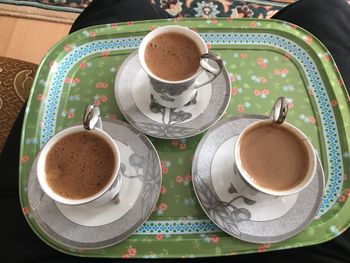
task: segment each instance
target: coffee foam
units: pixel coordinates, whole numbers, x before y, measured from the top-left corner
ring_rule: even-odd
[[[46,179],[51,189],[59,195],[69,199],[80,199],[92,196],[97,193],[107,185],[113,174],[116,163],[115,157],[112,147],[101,137],[88,131],[84,131],[69,135],[59,140],[48,153],[45,165]]]
[[[163,33],[153,38],[147,45],[144,56],[145,56],[145,61],[147,66],[153,74],[162,79],[172,81],[177,81],[186,79],[190,77],[195,73],[196,73],[199,67],[200,51],[198,47],[194,41],[185,35],[178,33]]]
[[[301,184],[307,176],[310,164],[307,146],[303,140],[296,134],[283,125],[278,125],[272,122],[263,122],[252,127],[245,131],[241,138],[240,149],[240,157],[242,165],[253,182],[259,186],[273,190],[282,191],[291,189]]]

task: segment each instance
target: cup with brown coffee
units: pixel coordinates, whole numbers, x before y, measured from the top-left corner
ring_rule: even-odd
[[[166,107],[173,108],[181,107],[188,103],[195,95],[197,89],[213,81],[220,73],[223,67],[223,62],[219,57],[209,52],[206,44],[199,34],[189,28],[175,25],[158,27],[145,36],[141,43],[138,51],[139,61],[143,69],[147,74],[152,85],[151,93],[155,100],[160,104]],[[208,73],[206,80],[200,82],[199,77],[204,71]]]
[[[106,202],[115,198],[121,186],[121,177],[118,173],[120,164],[120,155],[118,147],[116,143],[110,135],[101,129],[96,127],[88,131],[82,124],[64,129],[53,136],[44,146],[39,154],[37,164],[37,174],[39,183],[44,192],[51,198],[60,203],[68,205],[79,205],[88,203],[93,201],[97,203]]]
[[[305,134],[296,127],[284,121],[287,110],[285,102],[285,98],[279,98],[276,103],[272,112],[270,119],[257,121],[247,126],[238,137],[234,148],[235,162],[234,168],[235,172],[233,180],[237,191],[248,198],[256,201],[274,197],[281,197],[295,194],[306,188],[312,180],[315,174],[317,161],[314,149],[310,141]],[[277,104],[279,109],[275,110]]]

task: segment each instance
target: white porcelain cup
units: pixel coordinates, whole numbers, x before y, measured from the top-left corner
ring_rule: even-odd
[[[221,58],[209,52],[206,44],[199,34],[189,28],[175,25],[171,25],[169,26],[163,26],[156,29],[147,34],[142,41],[138,50],[139,61],[143,69],[147,74],[150,80],[152,88],[151,89],[151,93],[156,101],[160,104],[166,107],[173,108],[181,107],[188,103],[195,95],[197,89],[213,81],[220,73],[222,71],[223,65]],[[155,75],[148,67],[145,60],[145,49],[150,41],[157,36],[164,33],[177,33],[185,35],[194,41],[200,50],[201,56],[198,66],[198,70],[191,76],[185,79],[177,81],[171,81],[163,79]],[[199,81],[199,76],[204,71],[208,73],[207,79],[203,81]],[[217,65],[213,67],[209,64],[209,61]]]
[[[244,196],[254,201],[265,200],[271,198],[293,195],[303,190],[311,183],[316,171],[317,161],[315,152],[310,140],[308,138],[303,132],[296,127],[284,121],[286,115],[287,109],[281,109],[282,105],[280,98],[276,102],[275,106],[281,107],[277,110],[273,110],[269,119],[254,122],[246,127],[240,134],[237,139],[234,148],[234,154],[235,158],[234,169],[233,182],[237,191]],[[248,131],[255,128],[258,129],[261,124],[274,122],[273,121],[283,126],[304,144],[308,158],[308,162],[305,175],[302,181],[298,184],[291,188],[283,190],[278,190],[269,188],[259,185],[247,171],[242,163],[241,152],[242,139]],[[278,163],[278,159],[274,161]],[[287,107],[285,104],[283,107]]]
[[[116,143],[111,136],[101,129],[97,128],[88,131],[81,125],[79,126],[73,126],[65,129],[59,132],[52,137],[43,147],[39,154],[37,162],[37,175],[39,183],[44,192],[53,200],[66,205],[80,205],[92,202],[100,204],[113,200],[119,192],[121,185],[121,181],[122,179],[119,173],[120,161],[120,155],[118,147]],[[108,143],[112,150],[116,161],[112,175],[108,183],[99,191],[93,195],[85,198],[79,199],[70,199],[60,195],[53,190],[48,183],[45,170],[45,167],[48,154],[54,145],[61,139],[67,136],[79,132],[86,132],[94,134],[98,136]]]

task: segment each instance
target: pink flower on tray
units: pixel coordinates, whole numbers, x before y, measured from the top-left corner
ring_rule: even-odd
[[[185,181],[191,182],[192,180],[192,176],[191,175],[187,175],[183,178],[185,178]]]
[[[67,52],[70,52],[72,49],[71,45],[67,44],[64,46],[64,50]]]
[[[230,74],[230,78],[231,82],[235,82],[236,80],[236,76],[234,74]]]
[[[100,99],[102,102],[106,102],[108,99],[109,98],[105,95],[102,95],[100,98]]]
[[[160,193],[163,194],[164,194],[168,191],[167,190],[163,184],[160,189]]]
[[[40,93],[40,94],[37,95],[37,100],[42,101],[46,98],[45,97],[44,95]]]
[[[125,259],[129,258],[129,255],[127,254],[123,254],[121,257]]]
[[[168,207],[168,205],[164,203],[160,203],[158,207],[160,209],[158,210],[165,211],[166,211]]]
[[[171,141],[172,145],[177,146],[179,143],[179,141],[175,139]]]
[[[237,90],[238,92],[237,88],[232,88],[231,91],[231,95],[237,95]]]
[[[79,66],[81,69],[85,69],[87,65],[87,63],[85,62],[81,62],[79,65]]]
[[[292,25],[291,23],[290,28],[294,30],[297,29],[297,25],[293,24]]]
[[[183,183],[184,179],[183,176],[178,175],[177,177],[176,175],[176,182],[179,183]]]
[[[24,207],[23,206],[22,211],[24,215],[28,215],[30,211],[31,210],[27,207]]]
[[[155,238],[158,240],[162,240],[164,236],[163,234],[156,234]]]
[[[289,70],[287,68],[283,68],[285,69],[282,69],[282,73],[287,74],[289,73]]]
[[[243,59],[244,59],[248,58],[248,54],[247,53],[243,53],[239,56]]]
[[[341,195],[340,197],[339,195],[339,199],[338,197],[339,202],[345,202],[346,198],[346,195]]]
[[[101,55],[106,58],[107,57],[109,56],[110,52],[108,51],[105,51],[101,52]]]
[[[328,61],[330,61],[330,57],[329,54],[325,53],[327,54],[325,54],[322,56],[323,60]]]
[[[97,106],[99,106],[101,104],[101,100],[100,99],[96,99],[98,100],[95,100],[94,104]]]
[[[97,32],[93,31],[89,33],[89,36],[93,38],[95,38],[97,34],[95,33]]]
[[[350,188],[346,189],[345,192],[346,196],[348,196],[349,198],[350,194]]]
[[[108,88],[108,83],[104,82],[97,82],[95,87],[98,89],[104,89]]]
[[[185,150],[187,146],[186,145],[185,143],[180,143],[179,147],[181,150]]]
[[[163,174],[167,174],[169,171],[168,167],[164,166],[162,166],[162,170]]]
[[[312,44],[313,40],[312,36],[308,35],[307,37],[306,35],[306,43],[310,45]]]
[[[28,155],[25,155],[21,157],[20,162],[23,163],[27,163],[25,162],[29,161],[29,159],[30,159]]]
[[[218,236],[214,235],[213,234],[210,238],[210,240],[212,243],[216,243],[215,244],[220,242],[220,238]]]
[[[286,60],[290,60],[291,56],[291,54],[287,53],[284,54],[284,59]]]
[[[257,90],[255,90],[254,93],[255,96],[260,96],[261,95],[261,91]]]
[[[279,69],[275,69],[274,71],[274,75],[280,75],[281,73],[281,71]]]
[[[68,118],[70,119],[74,118],[75,114],[74,116],[74,112],[68,112],[67,115]]]
[[[134,256],[138,253],[137,252],[136,248],[132,247],[130,247],[127,249],[128,255],[133,256]]]
[[[338,104],[336,99],[333,99],[331,102],[332,107],[336,107]]]
[[[237,111],[242,112],[240,113],[244,112],[245,108],[244,110],[244,105],[240,104],[239,104],[237,108]]]
[[[316,122],[316,118],[314,116],[310,116],[309,119],[310,123],[315,124]]]
[[[264,88],[261,92],[261,94],[267,95],[271,92],[269,90],[265,89]]]
[[[310,88],[309,87],[308,92],[309,96],[314,96],[314,93],[312,89]]]

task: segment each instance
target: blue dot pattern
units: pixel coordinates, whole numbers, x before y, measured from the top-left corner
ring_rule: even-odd
[[[146,234],[189,234],[204,233],[208,233],[219,232],[220,230],[217,226],[212,223],[211,220],[205,219],[207,220],[187,220],[165,221],[148,221],[145,223],[137,230],[135,234],[141,234],[139,235]]]
[[[328,98],[324,84],[314,62],[308,53],[304,49],[294,42],[286,38],[272,34],[264,33],[205,33],[201,35],[208,44],[234,44],[241,43],[247,45],[254,45],[261,44],[271,46],[287,52],[295,59],[296,59],[303,69],[307,77],[310,87],[314,93],[316,102],[321,119],[321,123],[325,136],[325,140],[328,163],[328,173],[329,175],[322,203],[318,212],[318,217],[327,212],[336,202],[337,198],[340,194],[343,181],[343,162],[341,156],[339,137],[334,115],[329,98]]]
[[[277,48],[292,55],[298,62],[303,69],[307,77],[310,87],[314,93],[316,102],[325,136],[326,151],[328,162],[328,172],[329,176],[327,181],[325,194],[318,215],[320,216],[327,212],[334,204],[340,194],[343,181],[343,162],[341,158],[341,150],[335,118],[326,90],[316,66],[309,54],[301,47],[297,44],[286,38],[277,35],[265,33],[203,33],[201,35],[207,43],[218,45],[222,44],[241,45],[264,45]],[[93,54],[105,51],[136,49],[142,41],[142,37],[128,37],[93,41],[74,48],[58,63],[57,68],[53,73],[51,83],[48,90],[47,101],[44,106],[43,121],[40,138],[40,146],[44,144],[55,134],[56,122],[60,100],[65,78],[74,65],[80,61],[85,57]],[[179,233],[186,234],[212,232],[219,231],[210,220],[188,220],[186,221],[147,221],[137,232],[138,234],[153,233]]]

